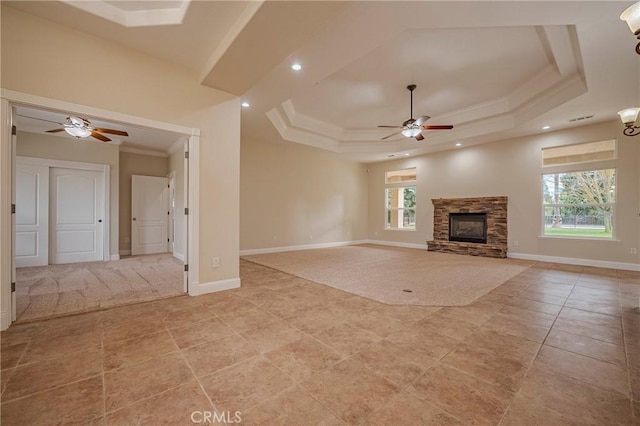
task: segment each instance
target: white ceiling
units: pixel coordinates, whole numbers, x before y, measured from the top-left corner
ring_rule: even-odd
[[[485,1],[335,2],[249,2],[243,1],[135,2],[2,2],[14,7],[130,47],[190,69],[200,83],[234,93],[252,104],[242,112],[242,137],[272,139],[280,135],[283,139],[333,151],[360,162],[380,161],[402,153],[418,154],[453,148],[457,141],[465,146],[539,132],[544,124],[554,130],[615,119],[618,109],[640,105],[639,57],[634,53],[635,38],[618,15],[634,1]],[[431,115],[427,124],[454,124],[454,130],[425,132],[425,141],[395,137],[383,142],[380,138],[390,133],[376,125],[399,125],[409,117],[409,93],[405,87],[412,83],[418,86],[414,94],[414,116]],[[128,13],[185,12],[181,22],[128,27],[98,15],[102,6]],[[300,62],[304,69],[297,73],[289,68],[293,62]],[[593,119],[571,122],[573,118],[591,115]]]

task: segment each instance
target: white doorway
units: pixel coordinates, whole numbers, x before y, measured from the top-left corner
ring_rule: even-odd
[[[16,257],[15,240],[16,231],[15,226],[16,144],[15,146],[17,126],[16,108],[35,108],[58,113],[84,115],[123,124],[168,132],[182,136],[185,149],[189,154],[188,167],[184,167],[184,178],[185,192],[179,200],[184,200],[185,215],[177,214],[176,220],[182,226],[176,227],[184,230],[184,235],[180,234],[181,252],[180,260],[184,260],[185,291],[194,296],[203,293],[203,286],[199,284],[199,157],[200,131],[196,128],[187,127],[122,113],[3,89],[0,104],[0,128],[2,135],[0,141],[0,193],[0,262],[0,329],[5,330],[15,318],[15,277],[15,261]],[[104,222],[104,260],[118,259],[118,236],[110,231],[110,224]],[[110,185],[112,178],[107,167],[105,185],[105,194],[111,194]],[[104,209],[114,215],[108,197]],[[177,200],[177,211],[182,211],[182,207]],[[111,205],[117,207],[117,198]],[[117,215],[113,224],[117,226]],[[187,209],[190,213],[187,217]]]
[[[131,255],[163,253],[168,251],[169,203],[169,186],[167,177],[159,177],[132,175],[132,183],[131,242]]]
[[[50,172],[50,250],[50,263],[57,264],[99,261],[104,260],[104,221],[106,217],[104,206],[105,197],[103,172],[51,167]]]

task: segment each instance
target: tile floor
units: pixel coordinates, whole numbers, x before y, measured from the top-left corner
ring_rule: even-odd
[[[242,260],[241,265],[242,289],[192,298],[181,297],[40,322],[16,325],[1,334],[2,425],[51,424],[106,425],[150,424],[187,425],[220,422],[273,425],[341,425],[498,424],[503,425],[640,424],[640,273],[538,263],[467,307],[429,307],[384,305]]]

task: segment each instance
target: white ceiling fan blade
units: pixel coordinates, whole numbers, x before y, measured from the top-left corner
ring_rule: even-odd
[[[422,125],[424,122],[431,118],[430,116],[421,116],[415,120],[414,124],[418,126]]]

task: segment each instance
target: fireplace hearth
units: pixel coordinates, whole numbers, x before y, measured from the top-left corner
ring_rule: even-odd
[[[468,242],[486,244],[487,242],[487,213],[449,213],[449,241]]]

